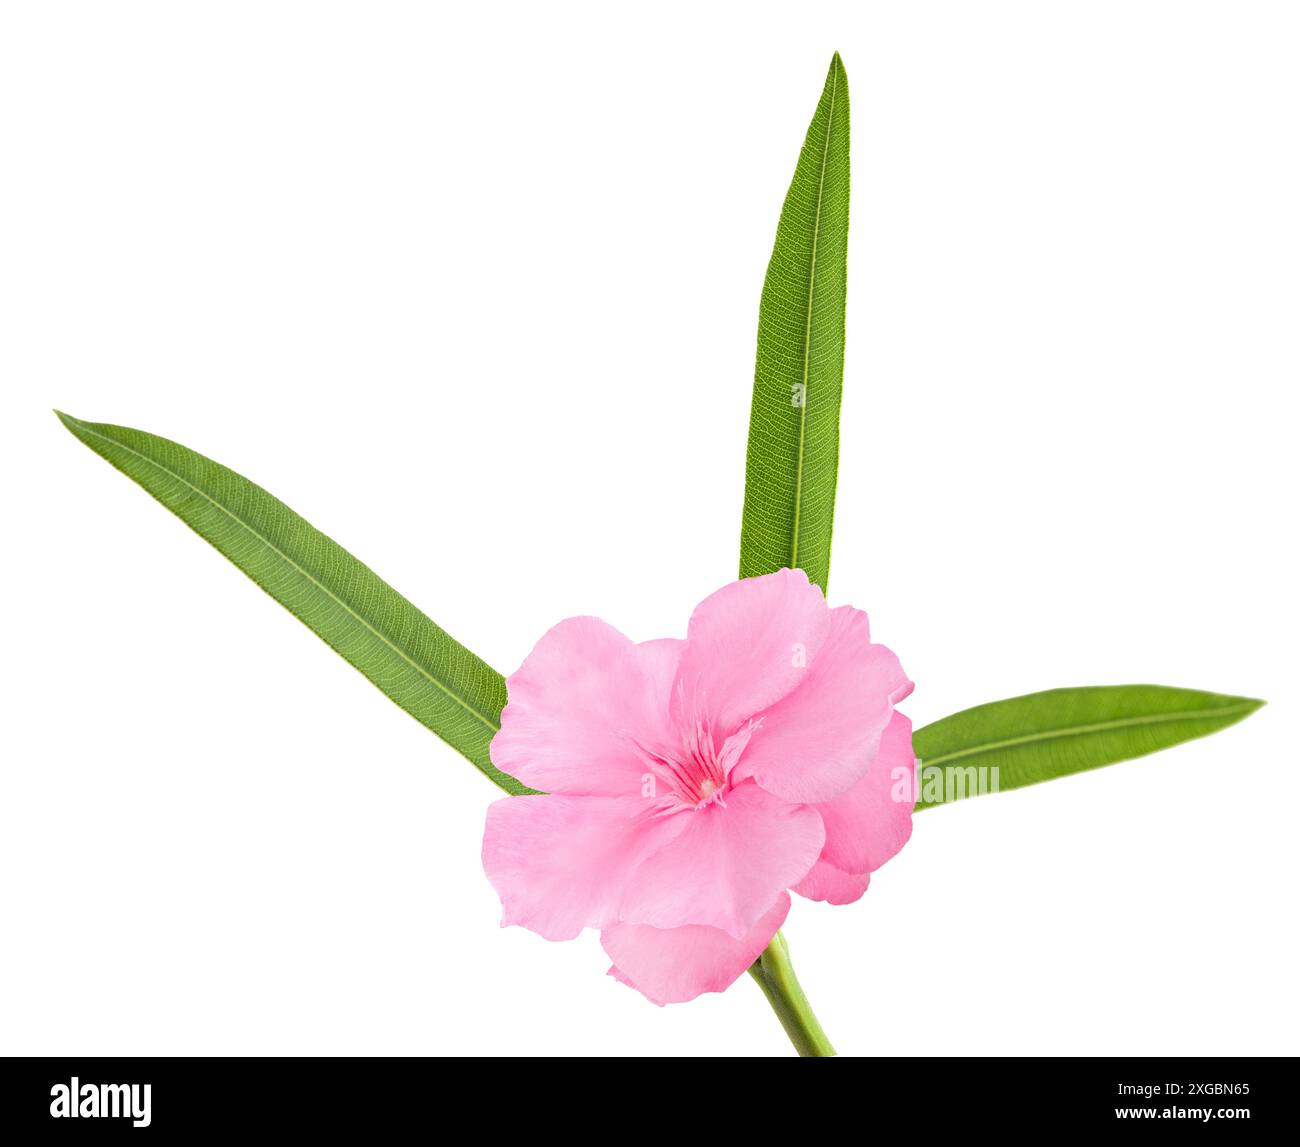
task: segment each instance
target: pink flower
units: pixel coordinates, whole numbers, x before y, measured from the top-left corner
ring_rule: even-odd
[[[851,607],[830,608],[802,571],[788,569],[728,585],[701,602],[690,619],[687,638],[634,643],[598,618],[564,620],[546,633],[508,683],[509,701],[490,751],[495,767],[550,795],[505,798],[489,807],[483,849],[483,865],[504,906],[502,925],[519,924],[551,940],[572,939],[585,927],[600,929],[613,975],[660,1005],[727,988],[767,946],[791,906],[787,889],[837,905],[854,901],[866,890],[870,873],[897,852],[910,836],[915,781],[910,722],[893,709],[913,688],[891,651],[870,641],[867,616]]]

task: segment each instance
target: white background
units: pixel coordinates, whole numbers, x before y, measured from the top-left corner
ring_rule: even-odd
[[[930,812],[856,906],[797,903],[785,930],[808,993],[843,1053],[1296,1053],[1297,630],[1295,545],[1298,219],[1296,9],[1287,3],[819,4],[6,4],[0,29],[0,370],[4,407],[4,701],[0,844],[0,1052],[784,1055],[789,1047],[753,983],[662,1011],[611,980],[594,934],[564,945],[498,926],[499,907],[477,859],[484,811],[497,791],[179,523],[60,428],[49,408],[160,432],[222,460],[282,496],[505,673],[558,618],[595,612],[638,639],[681,634],[694,602],[735,575],[757,302],[779,208],[833,49],[844,55],[852,94],[854,179],[843,441],[831,599],[862,606],[918,684],[906,707],[918,725],[971,704],[1056,685],[1152,681],[1269,698],[1269,708],[1219,736],[1093,774]]]

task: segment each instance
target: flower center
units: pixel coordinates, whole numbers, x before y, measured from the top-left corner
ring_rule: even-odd
[[[730,787],[730,775],[761,720],[752,720],[739,730],[724,739],[719,748],[708,718],[697,713],[681,731],[679,743],[671,748],[651,748],[633,740],[632,744],[657,781],[666,786],[677,802],[698,810],[715,803],[725,807],[725,795]]]

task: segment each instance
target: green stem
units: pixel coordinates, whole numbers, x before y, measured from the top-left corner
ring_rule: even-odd
[[[790,960],[788,948],[782,933],[778,930],[769,945],[749,969],[751,976],[756,980],[799,1055],[803,1057],[829,1057],[837,1054],[825,1034],[799,984]]]

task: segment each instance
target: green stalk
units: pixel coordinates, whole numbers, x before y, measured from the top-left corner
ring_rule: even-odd
[[[783,934],[778,930],[769,945],[749,969],[751,975],[759,985],[799,1055],[803,1057],[829,1057],[837,1055],[814,1013],[796,977]]]

